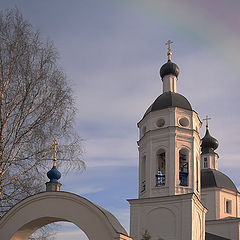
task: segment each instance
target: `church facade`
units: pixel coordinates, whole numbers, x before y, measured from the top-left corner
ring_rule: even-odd
[[[138,124],[139,132],[138,148],[139,152],[139,191],[138,198],[129,200],[130,206],[130,236],[115,217],[111,213],[88,200],[72,193],[60,191],[61,184],[59,180],[61,175],[56,166],[57,141],[54,139],[54,150],[53,167],[47,174],[49,180],[46,184],[46,191],[29,197],[21,201],[0,218],[0,240],[26,240],[38,229],[47,224],[60,221],[71,222],[83,230],[90,240],[221,240],[240,240],[240,194],[230,178],[218,170],[218,155],[215,151],[218,147],[218,141],[210,135],[208,123],[209,118],[206,116],[206,130],[205,135],[201,140],[200,131],[202,124],[197,113],[193,110],[189,101],[182,95],[177,92],[177,81],[180,70],[178,66],[171,61],[170,41],[168,41],[168,61],[160,68],[160,74],[163,84],[163,92],[146,111]]]
[[[240,195],[236,187],[229,177],[218,171],[218,155],[215,151],[218,146],[218,141],[210,135],[208,125],[209,118],[206,116],[206,135],[201,140],[200,133],[201,121],[189,102],[185,97],[177,92],[177,81],[180,70],[178,66],[171,61],[170,41],[168,41],[168,61],[160,68],[160,74],[163,84],[163,92],[147,110],[138,124],[139,132],[138,148],[139,152],[139,194],[137,199],[128,200],[130,204],[130,236],[135,240],[140,240],[150,238],[156,240],[176,240],[233,239],[240,239],[240,205]]]

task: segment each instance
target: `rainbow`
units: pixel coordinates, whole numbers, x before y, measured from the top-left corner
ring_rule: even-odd
[[[236,72],[238,69],[238,64],[239,58],[238,54],[240,51],[240,29],[239,25],[240,19],[239,12],[240,6],[240,2],[236,1],[224,1],[218,0],[214,1],[204,0],[199,1],[191,0],[134,0],[132,1],[124,1],[128,6],[131,2],[132,7],[141,9],[146,15],[146,11],[152,18],[156,18],[156,21],[160,21],[168,27],[175,30],[174,38],[179,39],[179,35],[183,36],[187,42],[193,42],[201,47],[208,50],[219,59],[221,59],[227,64],[236,67]]]

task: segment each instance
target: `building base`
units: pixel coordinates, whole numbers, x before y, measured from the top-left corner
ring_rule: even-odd
[[[205,240],[205,215],[207,211],[195,194],[191,193],[191,194],[176,195],[163,197],[147,198],[128,200],[130,204],[130,236],[135,240],[141,240],[146,230],[151,237],[151,239],[186,240]]]

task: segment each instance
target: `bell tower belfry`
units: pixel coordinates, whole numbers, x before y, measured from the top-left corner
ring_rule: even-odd
[[[201,240],[205,239],[205,216],[206,210],[200,202],[200,171],[201,167],[200,163],[200,153],[201,141],[199,133],[201,122],[197,114],[192,108],[188,100],[182,95],[177,92],[177,84],[178,76],[180,71],[178,66],[171,61],[172,52],[170,47],[171,41],[167,42],[168,47],[168,61],[160,68],[160,74],[163,84],[163,92],[146,111],[143,117],[138,124],[139,134],[138,148],[139,152],[139,198],[134,200],[129,200],[131,206],[130,223],[130,227],[131,235],[134,240],[140,240],[145,230],[148,231],[152,239],[197,239]]]
[[[192,110],[192,107],[186,98],[177,92],[177,81],[179,72],[179,68],[175,63],[171,62],[171,56],[170,41],[168,41],[168,62],[163,65],[160,70],[160,75],[163,82],[163,92],[154,102],[149,108],[142,119],[138,124],[140,138],[138,142],[139,150],[139,198],[153,197],[175,195],[190,193],[195,193],[199,198],[200,194],[200,150],[201,140],[199,134],[201,123],[196,112]]]

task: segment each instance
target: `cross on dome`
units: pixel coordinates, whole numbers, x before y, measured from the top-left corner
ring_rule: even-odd
[[[54,166],[56,166],[56,162],[57,158],[56,159],[57,148],[58,142],[57,144],[57,139],[55,138],[52,145],[54,148],[54,157],[53,162],[54,160],[53,165]]]
[[[205,119],[202,120],[206,121],[206,129],[208,130],[209,129],[209,125],[208,120],[210,120],[212,119],[208,117],[208,116],[207,114]]]
[[[50,180],[50,184],[51,182],[58,183],[58,181],[61,177],[61,173],[57,170],[56,166],[56,162],[57,158],[56,159],[57,148],[58,142],[57,144],[57,139],[55,138],[52,145],[50,146],[53,146],[54,152],[53,166],[51,170],[49,171],[48,171],[47,175]],[[54,189],[56,187],[55,185]],[[60,190],[60,187],[59,188]]]
[[[168,51],[167,56],[168,54],[168,60],[171,61],[171,54],[172,56],[171,48],[171,44],[174,42],[170,40],[168,40],[166,44],[165,42],[165,45],[168,45]]]

